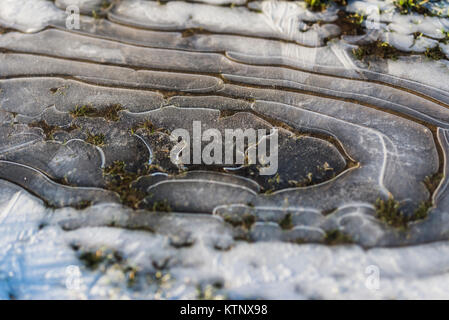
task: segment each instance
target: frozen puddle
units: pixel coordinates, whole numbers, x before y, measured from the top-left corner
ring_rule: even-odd
[[[62,298],[71,299],[124,298],[165,299],[232,298],[311,299],[382,299],[449,298],[448,253],[449,225],[448,160],[449,146],[449,27],[446,0],[414,9],[397,7],[393,1],[349,1],[345,7],[332,2],[322,10],[313,10],[302,1],[167,1],[122,0],[114,4],[89,0],[3,0],[0,6],[0,299]],[[275,174],[264,176],[259,166],[190,164],[170,161],[170,151],[177,145],[169,136],[179,127],[192,137],[200,121],[202,133],[215,129],[223,138],[227,129],[278,130],[279,159]],[[257,139],[239,153],[243,157],[274,139],[273,135]],[[67,22],[67,6],[80,12],[78,28]]]

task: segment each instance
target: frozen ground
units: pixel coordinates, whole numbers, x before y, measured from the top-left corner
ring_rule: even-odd
[[[330,1],[315,9],[300,1],[270,1],[210,0],[162,2],[137,0],[0,0],[0,175],[0,298],[24,299],[47,298],[86,299],[106,298],[181,299],[187,298],[380,299],[449,298],[449,163],[449,2],[431,1],[406,8],[392,1]],[[169,161],[171,131],[180,127],[192,132],[192,121],[201,121],[204,129],[248,128],[267,129],[279,127],[279,166],[277,175],[262,176],[257,168],[190,166]]]

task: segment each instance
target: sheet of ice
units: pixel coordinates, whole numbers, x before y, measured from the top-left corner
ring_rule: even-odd
[[[109,2],[104,0],[55,0],[55,5],[59,8],[64,11],[72,6],[78,8],[80,13],[88,14],[92,14],[92,11],[99,11],[104,8],[106,8],[109,6]]]
[[[449,30],[449,20],[443,16],[427,16],[416,13],[401,14],[394,4],[393,0],[384,1],[372,0],[366,1],[354,0],[350,0],[346,9],[347,11],[357,13],[365,16],[364,21],[366,21],[365,26],[371,24],[371,29],[375,29],[381,33],[381,39],[399,50],[406,52],[423,52],[428,48],[432,48],[438,45],[438,40],[445,39],[446,34]],[[385,27],[380,28],[378,24],[385,25]]]
[[[134,0],[119,3],[108,16],[110,20],[151,29],[172,30],[178,30],[192,28],[198,28],[213,32],[237,34],[260,37],[274,38],[294,41],[309,46],[322,46],[325,38],[339,34],[339,28],[331,24],[309,26],[301,20],[305,13],[305,9],[294,2],[288,2],[268,1],[261,4],[262,13],[254,12],[242,7],[230,8],[199,4],[193,4],[180,1],[170,2],[164,5],[151,1]],[[335,11],[330,13],[330,17],[336,18]]]
[[[8,28],[13,28],[25,32],[35,32],[44,29],[52,21],[60,21],[66,18],[65,12],[56,8],[53,2],[45,0],[4,0],[0,2],[0,24]]]
[[[253,1],[244,6],[241,0],[170,1],[165,5],[154,1],[126,0],[113,7],[108,19],[81,16],[80,31],[66,28],[64,7],[76,4],[85,15],[103,6],[98,0],[58,0],[54,1],[32,0],[0,1],[0,24],[11,29],[0,35],[0,62],[0,298],[140,298],[159,299],[199,298],[198,291],[212,290],[212,295],[233,298],[387,298],[449,298],[448,256],[449,204],[448,188],[449,118],[449,62],[445,59],[435,61],[418,54],[438,45],[447,56],[449,50],[446,43],[447,19],[416,14],[401,15],[390,0],[349,1],[347,11],[369,15],[361,25],[367,33],[348,40],[334,39],[341,32],[334,22],[340,7],[333,5],[321,12],[310,12],[303,1]],[[241,173],[233,166],[222,172],[199,170],[180,172],[167,156],[174,143],[167,133],[176,128],[189,128],[194,120],[201,120],[205,127],[237,128],[282,126],[279,142],[282,155],[277,176],[270,179]],[[443,180],[436,179],[429,216],[409,223],[407,228],[396,229],[377,218],[375,201],[393,195],[401,204],[401,209],[408,218],[432,195],[422,181],[440,172]],[[119,194],[105,189],[108,174],[102,169],[122,160],[133,173],[150,162],[156,168],[129,184],[140,193],[136,210],[119,204]],[[358,61],[352,52],[356,45],[380,39],[403,51],[415,53],[394,60],[371,57]],[[338,231],[356,244],[328,246],[330,235]],[[80,106],[93,106],[97,111],[81,116],[73,113]],[[89,252],[101,255],[98,266],[89,264]],[[116,113],[99,116],[99,112],[119,103]],[[168,200],[174,212],[165,212],[156,205]],[[103,135],[104,141],[96,145],[88,135]],[[447,1],[426,3],[428,7],[447,5]],[[368,30],[378,15],[378,30]],[[313,182],[298,182],[312,173]],[[380,278],[371,278],[373,270]]]

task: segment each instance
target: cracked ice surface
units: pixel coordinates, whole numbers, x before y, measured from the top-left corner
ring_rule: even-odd
[[[121,298],[175,299],[200,297],[210,287],[215,297],[295,299],[332,298],[448,298],[449,203],[448,188],[449,119],[448,20],[444,14],[400,13],[392,1],[349,1],[346,7],[333,4],[319,12],[309,10],[303,1],[169,1],[165,5],[155,1],[123,0],[106,5],[100,0],[0,0],[0,18],[0,92],[0,298],[64,298],[68,299]],[[203,129],[252,128],[268,130],[279,126],[279,168],[276,176],[261,176],[256,169],[229,165],[197,167],[169,161],[169,151],[175,146],[169,134],[178,127],[193,133],[193,121],[201,121]],[[399,229],[378,218],[375,201],[392,196],[399,202],[403,215],[414,221]],[[396,58],[369,56],[357,59],[355,49],[380,40],[400,52]],[[357,35],[348,34],[341,13],[365,15]],[[80,7],[80,29],[67,29],[65,7],[72,5]],[[379,271],[379,289],[373,289],[368,283],[371,268]],[[331,245],[330,236],[338,232],[353,244]],[[427,10],[448,9],[446,1],[430,2]],[[415,214],[424,202],[430,207],[426,215],[417,219]],[[428,58],[427,51],[441,48],[439,59]],[[377,16],[379,24],[375,30],[368,24]]]

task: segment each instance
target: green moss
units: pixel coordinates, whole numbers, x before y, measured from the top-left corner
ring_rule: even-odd
[[[400,210],[400,206],[399,202],[395,201],[393,197],[389,197],[388,200],[377,199],[375,204],[376,212],[376,217],[380,220],[389,225],[396,228],[402,229],[406,229],[411,221],[412,222],[424,219],[428,216],[428,211],[432,205],[430,201],[426,201],[422,202],[411,216],[405,216],[403,212]]]
[[[97,109],[90,105],[76,106],[74,110],[69,113],[74,117],[101,117],[107,120],[112,121],[119,121],[119,111],[123,110],[123,107],[119,104],[113,104],[101,109]]]
[[[110,8],[112,3],[110,2],[112,1],[104,0],[103,0],[101,4],[101,8],[102,10],[106,10]]]
[[[125,174],[125,162],[123,161],[114,161],[112,165],[107,167],[103,169],[104,174],[109,175],[121,175]]]
[[[437,188],[443,178],[443,174],[441,173],[437,173],[431,176],[427,176],[424,180],[424,183],[429,191],[430,194],[433,194]]]
[[[352,13],[348,15],[347,14],[346,18],[348,22],[357,26],[361,26],[366,17],[365,16],[358,13]]]
[[[147,120],[143,123],[141,124],[136,128],[140,128],[150,133],[151,134],[155,133],[158,128],[149,120]]]
[[[307,178],[304,179],[300,181],[294,180],[289,180],[288,183],[291,187],[306,187],[312,185],[313,185],[313,175],[312,173],[308,173]]]
[[[396,60],[401,53],[400,51],[396,49],[386,42],[378,41],[369,44],[361,45],[357,48],[353,48],[352,52],[355,58],[359,60],[363,60],[367,57],[374,57],[384,59],[391,59]]]
[[[200,27],[198,28],[190,28],[186,29],[181,32],[181,36],[184,38],[191,37],[198,34],[202,34],[206,33],[204,29],[205,28]]]
[[[445,37],[444,38],[442,41],[444,44],[449,44],[449,31],[447,31],[444,29],[441,30],[441,31]]]
[[[280,182],[280,177],[279,173],[276,173],[273,177],[268,179],[267,182],[270,184],[279,184]]]
[[[263,193],[267,195],[269,195],[273,193],[278,187],[281,182],[281,179],[279,173],[277,173],[272,177],[267,179],[266,184],[267,182],[267,185],[263,187]],[[249,169],[250,169],[249,165],[248,168]],[[247,161],[246,158],[245,161]]]
[[[6,28],[0,27],[0,35],[10,32],[11,30]]]
[[[138,124],[133,128],[131,130],[131,134],[135,134],[133,133],[140,129],[144,130],[147,134],[151,135],[157,132],[162,132],[168,135],[170,135],[170,131],[164,128],[159,128],[154,125],[150,120],[146,120]]]
[[[359,60],[363,60],[368,54],[366,50],[362,47],[357,47],[359,48],[353,48],[352,51],[354,57]]]
[[[342,6],[346,6],[347,4],[347,0],[333,0],[333,2],[337,4]]]
[[[60,131],[62,131],[69,132],[78,128],[74,125],[72,125],[66,128],[52,125],[49,125],[45,120],[41,120],[39,121],[35,121],[28,124],[29,127],[37,127],[42,129],[44,133],[46,138],[44,139],[49,140],[54,140],[53,136],[55,132]]]
[[[97,269],[100,264],[104,261],[105,261],[105,257],[102,255],[101,251],[96,251],[98,252],[83,252],[79,257],[79,259],[83,262],[86,267],[93,270]]]
[[[70,111],[70,114],[74,117],[83,117],[88,116],[96,112],[96,109],[88,105],[83,105],[81,106],[76,106],[74,110]]]
[[[41,120],[37,122],[28,123],[29,127],[37,127],[42,129],[46,137],[46,140],[52,140],[54,139],[53,135],[58,129],[58,127],[51,125],[49,125],[46,121],[42,120]]]
[[[433,60],[439,60],[444,59],[447,57],[438,45],[433,48],[427,48],[424,54],[427,58],[429,58]]]
[[[412,12],[416,12],[422,14],[431,14],[426,8],[421,5],[426,2],[428,1],[416,0],[394,0],[394,4],[399,10],[401,14],[408,14]]]
[[[256,221],[256,220],[255,216],[249,213],[244,213],[241,217],[235,216],[225,216],[224,219],[225,222],[230,224],[234,227],[241,227],[246,230],[250,230],[252,226]]]
[[[128,287],[133,287],[136,283],[138,272],[138,268],[130,265],[128,263],[117,251],[108,249],[99,249],[95,251],[88,251],[82,252],[79,256],[79,258],[84,265],[91,270],[95,270],[99,268],[104,272],[110,267],[114,267],[123,272],[126,278]],[[77,251],[79,250],[79,246],[72,246],[73,249]]]
[[[104,134],[100,133],[101,134],[94,135],[90,133],[88,133],[88,136],[85,141],[88,143],[92,144],[96,146],[103,146],[105,143],[105,138]]]
[[[124,108],[119,104],[115,104],[111,105],[98,111],[97,114],[98,117],[102,117],[108,120],[113,121],[118,121],[119,119],[119,111],[123,110]]]
[[[196,291],[196,298],[199,300],[224,300],[225,296],[218,294],[218,290],[222,288],[223,285],[220,283],[214,283],[216,284],[198,285],[197,284]]]
[[[128,266],[123,270],[126,276],[127,282],[127,286],[130,288],[134,286],[135,286],[137,278],[138,272],[139,271],[137,267],[132,266]]]
[[[99,249],[95,251],[88,251],[82,252],[79,256],[79,258],[84,264],[87,268],[94,270],[101,266],[101,265],[108,266],[118,263],[122,262],[123,260],[122,256],[118,252],[114,250],[103,249]]]
[[[389,197],[386,201],[380,198],[376,200],[375,206],[376,212],[376,217],[383,222],[393,227],[400,228],[405,228],[407,225],[407,220],[404,214],[400,210],[400,206],[399,202],[395,201],[393,197]]]
[[[348,235],[337,229],[333,230],[327,231],[324,239],[324,243],[328,245],[332,245],[347,244],[353,243],[353,242],[352,238]]]
[[[308,241],[306,239],[302,238],[298,237],[300,238],[296,238],[292,240],[287,241],[290,243],[291,243],[300,245],[308,243]]]
[[[68,87],[64,85],[64,86],[52,88],[50,88],[50,92],[55,95],[56,94],[65,95],[65,91],[67,88]]]
[[[325,9],[328,5],[330,3],[326,0],[305,0],[307,7],[314,11],[321,11]]]
[[[171,212],[172,210],[167,200],[162,200],[164,201],[157,201],[153,202],[152,209],[152,211],[157,212]]]
[[[292,215],[291,213],[287,213],[279,223],[280,227],[285,230],[288,230],[293,228],[294,227],[292,219]]]
[[[125,162],[121,161],[114,161],[113,164],[103,169],[103,173],[106,183],[106,189],[113,191],[119,194],[121,202],[125,205],[137,210],[140,202],[145,198],[146,194],[138,189],[132,187],[132,183],[141,177],[149,174],[155,170],[161,171],[160,167],[153,165],[146,165],[135,172],[127,171]],[[153,204],[153,211],[160,211],[169,212],[172,210],[166,201],[160,201]]]
[[[327,8],[331,3],[335,3],[342,6],[346,6],[347,4],[347,0],[304,0],[306,4],[307,7],[313,11],[321,11]]]
[[[429,209],[432,207],[432,203],[429,201],[423,201],[415,211],[411,219],[412,221],[421,220],[427,218]]]
[[[81,210],[86,208],[92,205],[92,202],[91,201],[83,200],[81,201],[74,206],[74,208]]]
[[[101,14],[97,13],[97,12],[96,10],[92,10],[92,17],[96,20],[102,19],[101,18]]]
[[[411,216],[407,217],[400,210],[400,204],[391,197],[387,200],[377,199],[375,206],[376,208],[376,217],[389,225],[402,229],[407,228],[409,223],[427,218],[429,210],[432,206],[432,201],[423,201],[414,212]],[[424,179],[424,183],[429,191],[430,195],[433,194],[440,183],[443,176],[440,172],[435,174]]]
[[[119,194],[121,202],[125,205],[137,210],[139,202],[145,197],[145,194],[139,190],[131,187],[131,183],[141,176],[146,175],[148,172],[147,166],[146,168],[136,173],[130,172],[125,169],[126,165],[123,161],[115,161],[112,165],[107,167],[103,169],[103,175],[105,176],[106,184],[106,189],[113,191]]]

